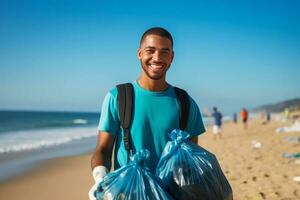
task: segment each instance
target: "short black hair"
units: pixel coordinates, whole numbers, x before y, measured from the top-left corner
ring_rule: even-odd
[[[151,28],[144,32],[144,33],[141,38],[140,42],[140,46],[141,45],[144,39],[149,35],[157,35],[159,36],[168,38],[171,42],[172,49],[173,47],[173,39],[171,34],[165,29],[161,27],[153,27]]]

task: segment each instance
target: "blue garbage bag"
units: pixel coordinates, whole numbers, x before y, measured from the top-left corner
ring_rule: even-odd
[[[95,196],[97,200],[174,200],[164,189],[161,180],[150,172],[150,170],[145,166],[145,162],[149,157],[151,153],[147,150],[141,150],[130,158],[130,162],[126,165],[113,172],[110,173],[105,176],[102,182],[100,182],[98,187],[95,192]]]
[[[168,192],[177,200],[233,200],[231,187],[223,173],[219,164],[214,154],[211,153],[199,146],[189,141],[190,135],[186,132],[179,130],[173,130],[169,135],[171,139],[166,145],[160,159],[157,167],[156,174],[163,182]]]

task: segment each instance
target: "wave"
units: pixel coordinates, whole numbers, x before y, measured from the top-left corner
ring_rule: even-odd
[[[16,132],[12,132],[8,134],[4,134],[0,136],[0,154],[13,152],[17,152],[37,149],[65,144],[74,141],[96,136],[97,132],[96,127],[91,128],[67,128],[61,129],[45,130],[23,131]]]
[[[63,128],[80,127],[84,127],[88,126],[97,125],[98,120],[96,119],[90,119],[88,120],[84,118],[72,118],[70,119],[32,119],[24,120],[20,122],[15,122],[3,123],[2,124],[0,120],[0,134],[7,132],[13,132],[20,131],[29,130],[52,129]]]
[[[86,124],[89,122],[87,120],[83,119],[74,119],[73,122],[73,124]]]
[[[88,120],[80,118],[76,119],[63,121],[63,120],[58,121],[54,121],[50,122],[52,121],[42,124],[38,124],[34,127],[39,128],[48,128],[55,127],[53,128],[58,127],[56,128],[63,127],[70,127],[80,125],[86,125],[90,122]]]

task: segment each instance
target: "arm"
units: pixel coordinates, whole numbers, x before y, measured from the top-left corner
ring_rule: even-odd
[[[96,148],[92,156],[91,161],[91,166],[92,170],[97,166],[104,166],[108,169],[112,168],[111,167],[111,159],[112,153],[115,137],[112,135],[106,132],[99,131],[98,134],[98,139]]]
[[[95,196],[95,192],[97,189],[99,182],[101,182],[108,171],[107,169],[110,169],[111,165],[111,160],[112,150],[114,143],[114,141],[115,137],[110,134],[106,132],[99,131],[98,134],[98,139],[96,148],[92,156],[91,161],[92,174],[95,182],[95,185],[90,189],[88,194],[90,200],[96,200]]]
[[[212,117],[212,113],[210,112],[209,111],[207,108],[204,108],[204,112],[207,116],[208,117]]]
[[[193,136],[195,137],[191,137],[190,140],[191,142],[197,145],[198,145],[198,136]]]

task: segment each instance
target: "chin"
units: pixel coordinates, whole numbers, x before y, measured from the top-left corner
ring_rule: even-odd
[[[157,81],[162,79],[163,77],[162,76],[158,77],[152,77],[154,76],[150,77],[151,79]]]
[[[148,77],[153,80],[158,80],[156,81],[163,79],[164,79],[165,75],[166,74],[161,74],[157,75],[159,74],[154,75],[156,74],[149,75],[151,74],[147,74]]]

